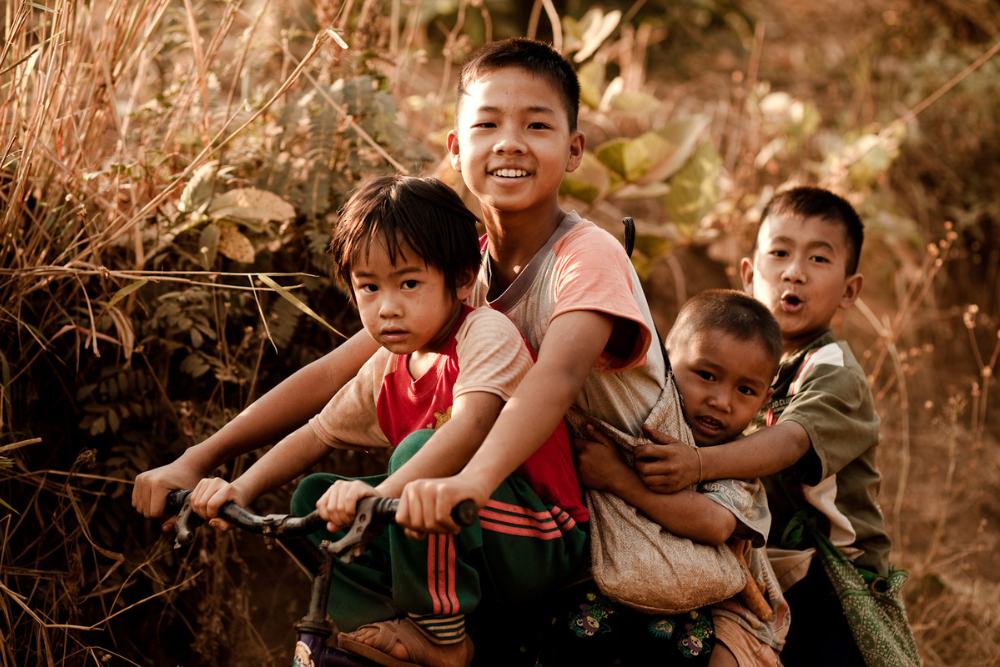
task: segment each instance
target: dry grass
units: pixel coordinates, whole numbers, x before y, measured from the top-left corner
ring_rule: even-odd
[[[0,665],[278,663],[287,661],[288,625],[301,610],[301,577],[279,556],[233,536],[206,536],[185,555],[174,554],[128,507],[129,480],[136,471],[164,461],[211,432],[274,381],[337,341],[318,327],[299,326],[299,313],[251,274],[278,276],[340,329],[356,325],[343,300],[316,278],[326,226],[343,192],[367,172],[427,170],[446,117],[456,67],[476,40],[514,30],[572,41],[550,1],[540,0],[523,14],[461,0],[455,13],[432,16],[401,0],[336,2],[59,0],[47,8],[25,1],[9,2],[0,16],[0,502],[0,637]],[[717,200],[695,225],[667,224],[659,196],[569,203],[613,230],[630,213],[647,233],[647,288],[663,330],[681,300],[704,287],[733,284],[733,263],[746,249],[755,210],[785,180],[819,182],[849,193],[868,221],[865,301],[838,326],[863,358],[883,417],[882,500],[894,541],[893,558],[912,571],[906,598],[926,665],[1000,665],[1000,622],[995,609],[1000,580],[991,564],[1000,532],[997,394],[994,379],[1000,353],[1000,210],[992,191],[1000,148],[1000,116],[990,97],[999,76],[1000,14],[990,2],[800,3],[791,0],[767,11],[744,3],[719,2],[710,9],[637,2],[622,8],[626,18],[594,56],[622,79],[623,90],[657,95],[662,104],[649,115],[587,109],[581,121],[591,140],[634,135],[681,114],[704,113],[720,165]],[[205,218],[181,206],[185,190],[209,171],[208,189],[269,188],[296,205],[295,224],[238,227],[258,253],[252,266],[203,253]],[[765,107],[766,85],[816,109],[819,130],[778,124]],[[336,462],[341,470],[363,472],[368,464],[350,457]]]

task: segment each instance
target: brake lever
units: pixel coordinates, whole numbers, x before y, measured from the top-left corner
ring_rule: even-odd
[[[362,498],[358,503],[356,515],[354,520],[344,536],[333,542],[325,540],[320,543],[320,548],[345,563],[350,563],[364,552],[368,545],[384,528],[386,524],[394,522],[394,517],[399,504],[399,499],[374,496]],[[472,500],[464,500],[452,509],[451,517],[459,527],[470,527],[478,516],[478,508]]]
[[[369,544],[382,530],[387,522],[386,517],[394,514],[398,505],[398,499],[373,496],[367,496],[358,502],[355,518],[345,535],[336,541],[323,540],[319,547],[345,563],[349,563],[361,556]]]
[[[200,516],[195,513],[185,497],[181,508],[178,513],[174,528],[175,530],[175,540],[173,546],[174,550],[179,549],[188,544],[192,541],[195,529],[204,522]]]

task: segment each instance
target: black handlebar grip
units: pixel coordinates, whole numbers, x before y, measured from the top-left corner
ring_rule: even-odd
[[[175,490],[169,491],[166,497],[165,507],[167,512],[178,512],[184,505],[192,490],[186,489],[177,489]]]
[[[478,516],[478,509],[474,502],[470,499],[466,499],[457,504],[452,510],[451,517],[454,522],[461,527],[467,527],[472,525]],[[372,510],[373,514],[379,517],[386,519],[393,520],[400,501],[396,498],[380,498],[373,503]]]
[[[478,508],[472,499],[466,499],[454,507],[451,513],[451,518],[461,527],[467,527],[472,525],[478,516]]]

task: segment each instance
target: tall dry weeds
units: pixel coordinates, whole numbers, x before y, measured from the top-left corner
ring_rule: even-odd
[[[207,172],[209,188],[263,187],[284,196],[297,208],[294,223],[242,231],[262,256],[252,273],[317,273],[331,211],[357,178],[379,170],[426,171],[427,157],[408,153],[445,128],[455,68],[476,42],[522,19],[525,32],[572,44],[574,32],[549,0],[536,0],[524,16],[489,3],[460,1],[453,13],[427,18],[426,3],[401,0],[293,3],[138,0],[57,1],[50,7],[20,0],[4,5],[0,64],[0,503],[0,655],[3,664],[277,664],[283,660],[301,581],[281,557],[232,536],[203,535],[196,549],[177,555],[128,509],[129,480],[136,470],[165,461],[218,426],[281,375],[333,343],[331,335],[297,330],[301,311],[269,292],[240,263],[208,262],[204,219],[178,209],[183,192]],[[925,664],[998,664],[1000,623],[993,604],[1000,587],[989,557],[998,545],[996,387],[1000,318],[998,210],[980,178],[1000,147],[1000,119],[981,103],[996,72],[998,12],[986,1],[905,7],[886,2],[848,8],[821,3],[784,3],[782,16],[730,2],[711,8],[634,2],[595,56],[628,94],[656,96],[657,108],[647,116],[613,108],[585,110],[583,121],[592,141],[637,136],[657,123],[696,112],[710,118],[705,141],[718,151],[717,200],[695,225],[665,222],[663,193],[569,203],[614,230],[625,213],[644,224],[647,286],[664,325],[675,305],[700,288],[727,283],[761,202],[784,180],[820,180],[853,196],[869,220],[865,299],[841,327],[862,354],[884,421],[881,463],[887,482],[882,498],[896,547],[892,556],[913,574],[906,596]],[[819,132],[794,137],[805,125],[775,128],[767,94],[787,92],[822,116]],[[296,275],[297,292],[339,326],[351,322],[340,301],[312,275]],[[820,20],[834,38],[823,57],[801,63]],[[861,166],[882,149],[892,155],[884,169],[858,181]],[[824,141],[851,146],[821,173]],[[281,586],[261,587],[258,570],[280,577]],[[361,473],[364,463],[347,459],[337,465]]]

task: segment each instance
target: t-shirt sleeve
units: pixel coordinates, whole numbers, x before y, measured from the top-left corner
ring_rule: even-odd
[[[710,499],[726,508],[735,516],[738,523],[731,538],[749,540],[754,547],[763,547],[766,542],[771,520],[766,498],[766,492],[759,480],[746,480],[724,479],[705,482],[700,485],[698,490]]]
[[[362,367],[356,376],[343,386],[317,415],[312,418],[308,423],[316,437],[327,446],[339,448],[374,448],[389,447],[390,443],[378,424],[376,408],[376,402],[388,365],[394,356],[381,347]]]
[[[470,313],[456,335],[456,352],[458,359],[459,371],[453,390],[454,399],[467,392],[480,391],[495,394],[504,401],[508,400],[533,363],[529,350],[516,326],[502,313],[483,307]]]
[[[608,233],[598,228],[589,228],[568,235],[555,246],[557,261],[555,303],[552,319],[564,313],[576,310],[596,311],[616,319],[616,332],[626,332],[631,340],[616,346],[617,353],[606,349],[598,360],[598,368],[602,370],[620,370],[641,366],[645,361],[645,355],[652,339],[650,328],[637,302],[640,297],[644,304],[645,299],[632,265],[620,243]]]
[[[866,379],[858,372],[848,367],[831,364],[816,364],[801,381],[800,389],[792,396],[777,422],[792,421],[803,427],[810,438],[811,451],[796,464],[795,469],[802,482],[808,485],[814,485],[838,472],[878,442],[880,421],[874,410],[874,403]]]

